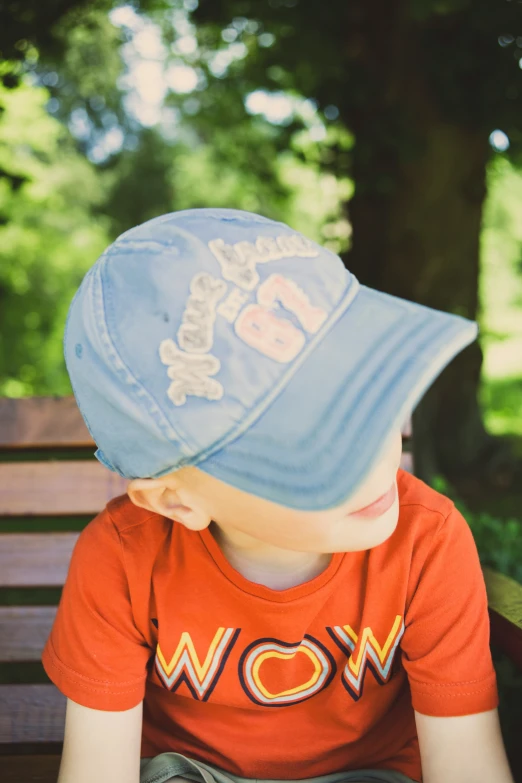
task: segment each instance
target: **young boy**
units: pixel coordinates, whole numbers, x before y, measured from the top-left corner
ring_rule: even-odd
[[[77,402],[97,444],[99,461],[130,481],[127,495],[116,498],[85,528],[76,544],[58,612],[42,658],[47,674],[68,699],[60,783],[162,783],[180,779],[220,783],[250,780],[315,780],[325,783],[376,781],[382,783],[513,783],[498,726],[496,679],[490,653],[486,591],[476,549],[468,524],[449,500],[400,468],[402,424],[443,367],[477,336],[477,324],[360,286],[338,257],[282,224],[249,213],[223,209],[197,209],[161,216],[123,234],[88,272],[71,306],[65,336],[66,361]]]

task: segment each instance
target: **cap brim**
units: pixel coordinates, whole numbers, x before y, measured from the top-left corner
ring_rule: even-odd
[[[285,506],[301,510],[324,510],[338,506],[359,489],[371,471],[393,429],[402,426],[428,388],[448,363],[477,336],[478,328],[475,322],[416,304],[360,285],[357,298],[306,360],[272,404],[246,432],[198,465],[201,470],[241,490]]]

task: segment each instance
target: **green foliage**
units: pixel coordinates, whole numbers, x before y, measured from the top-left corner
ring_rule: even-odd
[[[57,59],[63,55],[65,40],[59,28],[60,24],[65,23],[70,30],[74,27],[85,26],[85,19],[92,14],[102,14],[106,16],[108,11],[120,3],[115,0],[45,0],[10,0],[0,5],[0,59],[23,62],[26,58],[28,49],[32,47],[41,53],[45,59]],[[137,7],[145,11],[153,12],[159,9],[168,9],[172,4],[167,0],[129,0],[127,5]]]
[[[107,109],[118,110],[121,93],[116,84],[124,69],[120,52],[121,38],[120,32],[111,23],[106,13],[96,8],[87,9],[67,14],[56,27],[56,38],[63,42],[63,56],[56,63],[62,82],[56,92],[63,104],[61,111],[62,116],[81,105],[85,106],[93,119]],[[53,62],[47,60],[41,68],[45,73]]]
[[[520,205],[522,201],[522,174],[504,156],[498,155],[491,162],[488,171],[488,194],[485,205],[481,237],[481,273],[479,286],[481,305],[480,328],[481,342],[485,355],[481,401],[488,430],[495,434],[517,434],[522,437],[522,274],[522,224],[520,220]]]
[[[201,0],[193,18],[201,25],[199,36],[202,49],[226,48],[222,34],[232,28],[239,32],[237,40],[246,44],[249,55],[243,60],[240,78],[242,90],[289,88],[316,101],[321,111],[329,104],[338,106],[344,125],[355,131],[364,119],[372,116],[372,106],[377,108],[373,132],[387,137],[391,147],[402,147],[416,119],[402,100],[401,82],[408,84],[411,96],[420,90],[431,100],[435,99],[438,114],[448,121],[482,130],[486,137],[495,128],[503,128],[512,140],[511,153],[522,156],[522,127],[519,103],[522,92],[522,74],[518,64],[522,54],[522,25],[519,2],[492,3],[486,0],[411,0],[407,5],[395,0],[380,7],[377,19],[375,6],[361,2],[348,3],[338,0],[323,4],[319,15],[315,0],[273,0],[269,4],[251,0]],[[274,39],[270,46],[263,46],[259,43],[268,32]]]
[[[424,21],[433,16],[453,14],[466,9],[471,5],[471,0],[410,0],[409,7],[412,18],[419,21]]]
[[[9,4],[1,4],[0,9],[0,57],[5,60],[20,61],[25,59],[28,45],[37,45],[39,49],[48,53],[52,51],[56,52],[59,48],[53,32],[54,26],[65,14],[79,8],[85,8],[91,0],[48,0],[44,3],[34,0],[10,0]]]
[[[519,4],[515,2],[492,3],[488,0],[476,0],[472,3],[445,0],[447,12],[431,19],[419,27],[421,66],[425,71],[442,111],[453,121],[471,128],[479,128],[488,134],[495,128],[501,128],[511,137],[512,153],[518,157],[522,152],[522,126],[520,121],[519,102],[522,95],[522,74],[518,65],[522,55],[522,21]]]
[[[33,394],[68,393],[70,388],[63,361],[61,346],[66,311],[73,294],[87,269],[108,242],[106,221],[93,213],[104,195],[100,179],[89,162],[77,152],[66,129],[44,110],[49,95],[45,90],[22,83],[15,89],[0,88],[0,104],[2,111],[0,126],[0,168],[8,174],[0,179],[0,311],[1,315],[0,344],[0,395],[21,396]]]
[[[243,127],[241,136],[236,135],[233,130],[215,128],[212,145],[199,144],[190,151],[186,148],[184,154],[179,155],[176,167],[177,186],[177,204],[184,208],[210,206],[238,208],[261,213],[271,218],[284,219],[286,203],[291,193],[281,180],[277,155],[270,137],[272,130],[266,122]]]
[[[488,513],[481,512],[477,513],[471,511],[455,493],[450,484],[442,476],[438,476],[431,482],[434,489],[452,499],[458,509],[468,522],[472,531],[482,565],[491,567],[497,571],[511,577],[522,584],[522,519],[500,519]]]
[[[140,135],[137,148],[133,150],[125,150],[114,158],[107,170],[107,179],[109,190],[104,208],[111,221],[111,235],[115,237],[132,227],[174,209],[174,175],[173,171],[176,149],[170,145],[155,130],[144,130]]]

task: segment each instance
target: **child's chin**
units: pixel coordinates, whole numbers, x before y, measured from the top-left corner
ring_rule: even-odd
[[[393,534],[398,524],[399,514],[398,504],[394,505],[389,511],[382,515],[379,519],[375,520],[376,524],[376,537],[380,540],[373,546],[376,546],[385,541]]]
[[[399,516],[398,504],[394,504],[394,506],[382,515],[373,519],[360,520],[360,524],[358,532],[361,545],[357,549],[348,547],[345,551],[359,551],[373,548],[383,543],[391,537],[397,527]]]

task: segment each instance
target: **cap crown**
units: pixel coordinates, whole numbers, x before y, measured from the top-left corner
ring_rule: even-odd
[[[99,448],[97,458],[127,478],[157,476],[187,464],[197,464],[245,431],[283,390],[294,373],[357,295],[358,284],[337,256],[283,224],[250,213],[233,210],[201,209],[174,213],[151,220],[121,235],[105,252],[87,274],[70,307],[65,337],[65,358],[78,405]]]

